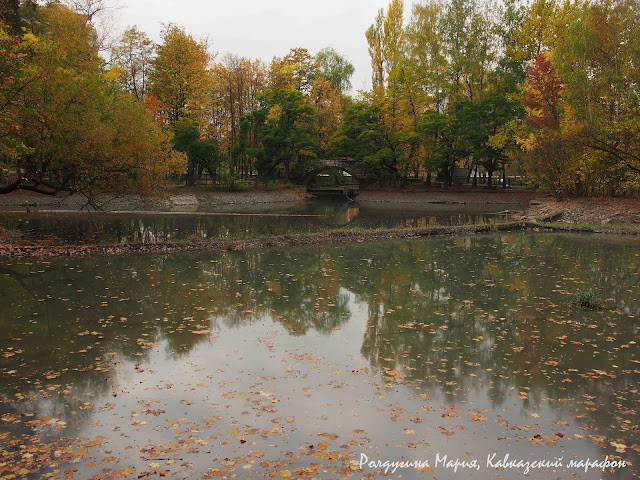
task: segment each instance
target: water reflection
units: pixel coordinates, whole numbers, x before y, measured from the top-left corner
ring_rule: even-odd
[[[100,244],[150,243],[211,238],[248,238],[257,236],[324,231],[328,228],[351,226],[366,228],[419,227],[438,225],[458,225],[474,223],[492,223],[505,221],[507,216],[496,214],[506,209],[505,205],[427,205],[411,208],[388,205],[374,206],[334,201],[307,201],[294,206],[266,208],[259,214],[244,212],[242,206],[235,207],[233,212],[151,213],[80,213],[76,212],[54,213],[0,213],[0,225],[50,243],[78,244],[83,243]]]
[[[498,235],[451,239],[233,253],[17,262],[0,266],[2,340],[0,344],[0,413],[9,436],[0,437],[1,443],[37,437],[42,444],[56,444],[74,436],[93,439],[97,434],[116,441],[123,431],[139,445],[163,443],[153,437],[168,434],[166,442],[174,442],[167,417],[184,417],[195,429],[200,419],[219,417],[214,450],[191,455],[196,469],[214,458],[235,458],[235,437],[257,428],[266,444],[277,442],[281,447],[271,460],[306,443],[316,444],[319,434],[337,432],[345,443],[352,432],[364,429],[368,439],[343,448],[345,459],[355,459],[365,444],[391,455],[418,456],[445,433],[449,452],[482,452],[488,439],[523,455],[620,455],[638,464],[638,337],[640,308],[640,259],[636,243],[610,242],[586,236],[546,235]],[[570,305],[571,293],[586,287],[597,289],[607,305],[602,311],[579,310]],[[633,478],[633,469],[624,469],[610,478]],[[94,473],[91,467],[83,467],[84,477]],[[144,423],[131,413],[143,411]],[[557,478],[574,478],[566,471]]]

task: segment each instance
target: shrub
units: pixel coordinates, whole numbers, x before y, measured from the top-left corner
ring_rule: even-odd
[[[586,290],[581,290],[575,293],[572,302],[573,305],[583,308],[590,309],[598,309],[602,308],[602,302],[598,295],[591,289]]]

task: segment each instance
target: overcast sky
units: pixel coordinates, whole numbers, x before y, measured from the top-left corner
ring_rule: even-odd
[[[209,36],[212,50],[220,55],[230,52],[249,58],[259,58],[268,62],[275,56],[285,56],[290,48],[300,47],[307,48],[312,55],[328,45],[350,60],[356,69],[352,82],[354,95],[358,89],[370,89],[371,73],[365,31],[373,22],[379,8],[386,8],[389,0],[159,0],[120,0],[123,7],[118,16],[119,30],[135,25],[150,36],[154,41],[159,42],[162,23],[175,23],[196,37]],[[411,2],[407,0],[405,4],[405,16],[409,14]]]

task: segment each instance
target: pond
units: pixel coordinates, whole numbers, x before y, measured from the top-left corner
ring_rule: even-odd
[[[0,225],[48,243],[91,244],[151,243],[212,238],[243,238],[270,235],[326,231],[331,228],[350,227],[371,228],[386,227],[422,227],[430,225],[457,225],[473,223],[493,223],[506,221],[505,210],[522,210],[522,205],[489,204],[481,205],[363,205],[334,201],[308,201],[293,205],[262,206],[260,214],[250,213],[255,207],[239,206],[203,212],[107,213],[53,212],[0,212]]]
[[[385,462],[422,461],[418,467],[400,468],[389,478],[496,479],[627,479],[638,478],[639,450],[638,420],[640,357],[637,342],[640,324],[640,251],[635,240],[559,234],[528,233],[302,248],[233,252],[43,260],[11,260],[0,265],[0,425],[0,478],[136,478],[380,478]],[[600,310],[585,310],[571,304],[576,292],[593,289],[604,303]],[[602,471],[598,463],[607,460],[628,462]],[[549,469],[525,468],[525,461],[553,464]]]

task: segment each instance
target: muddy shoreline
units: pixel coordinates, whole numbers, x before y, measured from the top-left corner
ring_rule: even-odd
[[[270,191],[224,192],[208,191],[196,188],[179,187],[162,191],[157,196],[145,197],[138,195],[127,195],[115,197],[107,195],[98,196],[95,203],[105,212],[128,211],[157,211],[161,212],[202,211],[208,209],[241,208],[256,211],[276,205],[296,204],[311,198],[302,188],[294,188]],[[508,204],[521,203],[525,205],[534,199],[546,197],[531,191],[451,189],[432,188],[424,190],[370,189],[363,190],[356,200],[359,204],[417,204]],[[10,194],[0,196],[0,211],[93,211],[83,196],[61,194],[54,196],[47,196],[25,191],[17,191]]]

